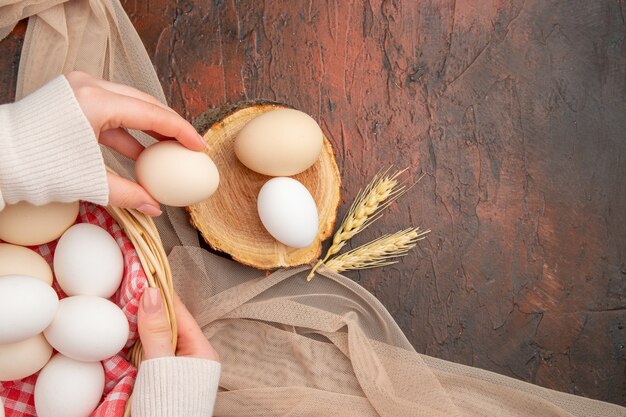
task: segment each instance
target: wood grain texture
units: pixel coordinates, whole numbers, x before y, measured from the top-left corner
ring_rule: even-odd
[[[419,352],[495,371],[551,388],[626,405],[626,139],[626,57],[624,0],[455,0],[177,1],[123,1],[149,51],[172,106],[190,120],[208,108],[243,99],[263,97],[288,103],[314,116],[334,146],[344,181],[342,215],[359,188],[381,168],[410,166],[414,175],[427,174],[419,184],[353,244],[412,225],[423,225],[434,231],[410,256],[391,268],[348,274],[382,300]],[[16,73],[15,59],[21,33],[0,44],[2,101],[10,101]]]

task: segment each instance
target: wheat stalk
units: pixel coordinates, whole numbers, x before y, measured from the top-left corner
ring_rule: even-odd
[[[389,168],[386,171],[378,173],[368,185],[358,193],[340,227],[333,237],[333,241],[331,246],[323,259],[319,261],[311,271],[307,277],[307,281],[311,280],[316,270],[321,264],[325,262],[333,255],[339,252],[349,240],[358,233],[366,228],[380,217],[383,210],[399,197],[407,191],[406,186],[399,183],[398,178],[406,169],[389,174]]]
[[[391,234],[385,235],[373,241],[338,256],[325,263],[327,267],[337,272],[360,269],[365,269],[389,265],[397,263],[391,259],[406,255],[408,251],[414,247],[418,241],[424,239],[430,230],[423,231],[417,228],[410,228]]]

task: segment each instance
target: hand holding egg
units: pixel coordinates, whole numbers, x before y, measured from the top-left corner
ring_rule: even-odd
[[[75,95],[77,102],[93,129],[95,135],[99,142],[132,159],[136,159],[145,148],[125,129],[135,129],[143,131],[159,140],[174,139],[187,148],[193,151],[202,151],[205,147],[203,140],[191,125],[173,110],[150,95],[131,87],[99,79],[85,73],[74,71],[65,76]],[[118,207],[134,208],[148,215],[154,216],[161,214],[158,202],[140,185],[111,173],[107,173],[108,178],[110,205]]]
[[[43,206],[19,203],[8,206],[0,213],[0,240],[8,243],[0,243],[0,380],[17,380],[41,370],[35,388],[35,407],[39,416],[87,417],[101,401],[104,385],[104,370],[99,362],[119,353],[126,343],[129,335],[129,325],[125,313],[108,299],[120,286],[124,265],[119,246],[105,230],[88,224],[80,224],[70,228],[77,216],[80,204],[76,203],[53,203]],[[181,199],[163,202],[178,205],[190,204],[197,195],[184,194],[184,188],[196,193],[200,188],[204,199],[215,190],[219,178],[214,165],[204,153],[205,143],[192,126],[168,107],[149,95],[133,88],[100,80],[83,73],[73,72],[66,76],[77,102],[92,127],[96,140],[134,160],[145,149],[125,129],[139,129],[159,140],[176,139],[154,149],[176,146],[178,154],[185,154],[184,159],[178,164],[163,160],[166,166],[177,167],[177,171],[166,177],[170,182],[164,200],[182,190]],[[108,173],[109,201],[112,206],[134,208],[148,215],[160,215],[159,204],[139,185],[110,173]],[[38,254],[21,246],[36,246],[59,239],[54,258],[54,268],[57,282],[63,291],[70,296],[59,301],[56,291],[50,286],[53,277],[49,265]],[[195,187],[185,175],[194,163],[201,185]],[[53,347],[60,352],[50,359]],[[0,399],[0,417],[5,414]],[[163,172],[161,166],[153,171]]]
[[[141,153],[137,160],[135,168],[137,180],[149,193],[161,203],[176,207],[188,206],[209,198],[217,189],[219,182],[219,174],[217,168],[213,162],[205,153],[191,151],[173,141],[164,141],[151,146]]]

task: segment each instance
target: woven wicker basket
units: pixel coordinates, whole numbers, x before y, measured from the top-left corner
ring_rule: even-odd
[[[136,210],[119,208],[108,206],[107,210],[127,236],[134,246],[148,280],[149,286],[160,289],[172,331],[172,344],[175,350],[177,341],[177,325],[174,310],[174,294],[172,276],[166,253],[165,253],[159,233],[152,219]],[[128,360],[137,368],[142,360],[142,347],[139,339],[129,351]],[[131,397],[126,405],[125,416],[130,416]]]

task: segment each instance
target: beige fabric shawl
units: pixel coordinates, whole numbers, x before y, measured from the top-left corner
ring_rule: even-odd
[[[323,269],[320,276],[307,285],[305,267],[278,271],[270,276],[211,254],[199,248],[197,235],[189,226],[183,210],[169,209],[158,224],[175,275],[178,291],[223,359],[223,371],[215,412],[217,416],[542,416],[625,416],[626,409],[609,404],[548,390],[493,373],[432,358],[416,353],[387,311],[372,295],[347,278]],[[0,0],[0,38],[7,36],[20,19],[29,18],[18,75],[17,100],[61,73],[78,69],[109,80],[134,86],[166,102],[153,67],[140,39],[118,0],[57,0],[37,1]],[[127,160],[104,149],[108,164],[121,174],[132,178],[132,164]],[[147,144],[151,139],[140,133],[142,143]]]

